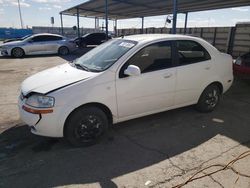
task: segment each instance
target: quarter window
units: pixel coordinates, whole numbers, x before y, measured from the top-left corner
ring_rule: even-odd
[[[47,36],[47,41],[55,41],[62,40],[62,37],[56,36]]]
[[[177,50],[179,58],[179,65],[186,65],[199,62],[205,61],[211,59],[210,55],[209,54],[206,49],[196,42],[187,40],[182,40],[184,41],[176,41],[177,46]]]
[[[163,41],[165,42],[161,42],[150,45],[142,49],[138,52],[124,64],[120,71],[119,77],[122,78],[122,77],[126,77],[126,75],[124,75],[124,70],[130,65],[135,65],[139,67],[141,71],[141,73],[145,73],[155,71],[172,67],[172,53],[171,42],[167,41]]]

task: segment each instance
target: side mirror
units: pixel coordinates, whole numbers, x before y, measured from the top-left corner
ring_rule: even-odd
[[[129,65],[125,71],[124,72],[125,75],[132,76],[139,76],[141,73],[141,71],[139,67],[134,65]]]

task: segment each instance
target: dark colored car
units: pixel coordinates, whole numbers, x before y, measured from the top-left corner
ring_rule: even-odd
[[[107,38],[105,33],[90,33],[88,34],[87,34],[81,37],[74,39],[75,42],[78,46],[83,48],[87,46],[88,45],[99,45],[104,42],[108,39],[112,39],[111,38],[109,35]]]
[[[238,57],[236,60],[233,65],[233,69],[234,75],[244,79],[250,79],[250,52],[247,53]]]

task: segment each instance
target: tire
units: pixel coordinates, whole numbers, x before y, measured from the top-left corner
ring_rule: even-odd
[[[69,50],[68,47],[64,46],[63,46],[59,48],[58,53],[60,55],[68,55],[69,54]]]
[[[13,49],[12,49],[11,53],[12,57],[19,58],[23,57],[25,54],[24,50],[21,48],[17,47]]]
[[[221,93],[220,89],[217,85],[213,84],[213,85],[208,86],[203,92],[201,95],[197,104],[196,107],[197,110],[204,113],[209,112],[211,112],[216,108],[220,101],[221,97]]]
[[[109,122],[106,114],[100,109],[96,107],[85,107],[76,110],[69,116],[66,122],[64,131],[64,135],[68,142],[72,145],[76,147],[86,146],[90,146],[95,144],[100,141],[103,136],[106,132],[109,126]]]

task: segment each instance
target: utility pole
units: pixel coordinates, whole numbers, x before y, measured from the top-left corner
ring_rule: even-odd
[[[21,11],[20,0],[18,0],[18,4],[19,12],[20,20],[22,30],[23,28],[23,23]]]

